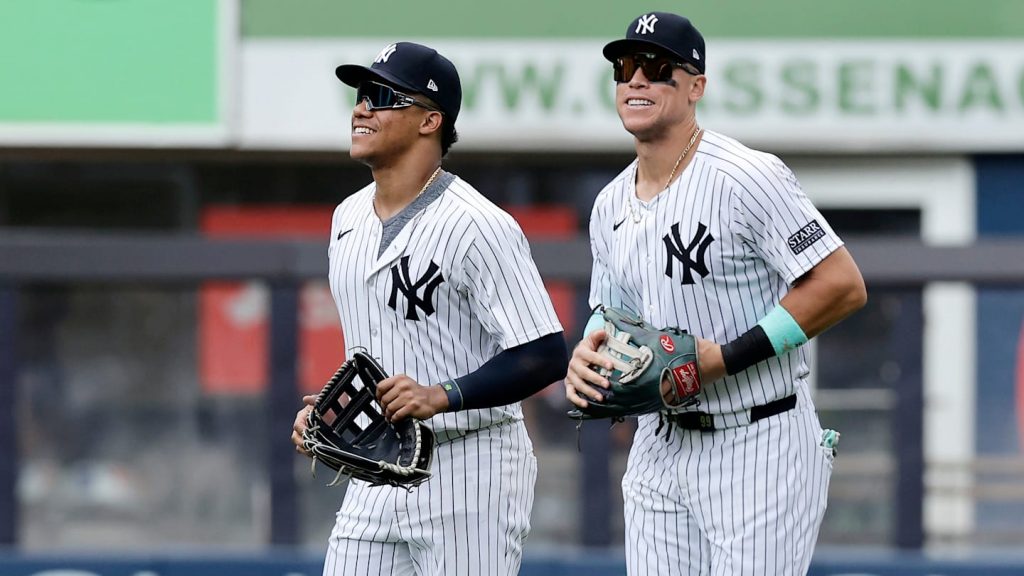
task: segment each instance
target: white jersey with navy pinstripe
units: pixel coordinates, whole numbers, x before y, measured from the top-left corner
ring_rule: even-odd
[[[713,414],[715,430],[661,429],[658,415],[641,416],[623,480],[627,567],[629,575],[793,575],[806,573],[825,508],[833,454],[819,445],[822,431],[807,388],[803,348],[706,385],[694,410]],[[691,161],[676,181],[647,203],[635,196],[635,161],[596,198],[590,226],[594,262],[590,304],[625,307],[657,326],[677,326],[718,343],[729,342],[748,330],[777,305],[794,281],[843,244],[804,194],[792,172],[777,157],[748,148],[720,134],[706,131]],[[749,424],[749,409],[792,395],[797,397],[796,408]]]
[[[677,326],[703,338],[725,344],[747,331],[779,303],[790,283],[843,244],[802,191],[793,173],[776,156],[753,150],[724,136],[706,130],[691,163],[670,187],[645,204],[635,197],[636,160],[598,194],[589,227],[594,261],[589,304],[602,304],[630,309],[655,326]],[[763,362],[739,374],[714,382],[703,391],[698,410],[719,414],[742,410],[793,394],[795,383],[808,373],[803,348]]]
[[[374,183],[343,201],[334,212],[329,250],[331,291],[337,305],[347,346],[367,348],[389,374],[406,374],[423,385],[438,384],[476,370],[498,352],[562,330],[522,232],[516,221],[457,176],[442,194],[413,217],[378,258],[383,225],[373,209]],[[435,430],[472,430],[506,420],[523,418],[519,403],[502,407],[439,414],[427,423]]]
[[[329,251],[331,290],[338,308],[347,346],[366,348],[391,375],[405,373],[423,385],[437,384],[472,372],[501,351],[562,330],[530,254],[527,242],[517,222],[462,180],[444,173],[436,182],[448,182],[446,189],[414,215],[379,254],[384,227],[373,210],[374,184],[344,200],[334,213]],[[446,575],[518,575],[522,546],[529,530],[537,466],[518,402],[504,407],[439,414],[427,422],[438,435],[429,481],[410,491],[391,487],[371,487],[360,481],[351,481],[330,538],[323,576]],[[421,200],[434,194],[428,187]]]

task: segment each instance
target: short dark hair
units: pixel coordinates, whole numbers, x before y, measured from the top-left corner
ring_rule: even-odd
[[[442,116],[441,141],[440,140],[442,157],[446,156],[451,146],[458,141],[458,134],[454,126],[454,121],[446,114],[438,109]],[[422,100],[434,107],[439,108],[437,104],[425,94],[418,94]]]
[[[458,141],[458,134],[454,126],[454,124],[447,116],[443,116],[442,132],[441,137],[441,149],[442,157],[446,156],[451,146]]]

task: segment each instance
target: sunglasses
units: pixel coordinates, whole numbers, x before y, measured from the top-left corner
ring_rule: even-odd
[[[419,106],[431,111],[442,112],[439,108],[420,101],[404,93],[396,91],[392,87],[373,81],[365,81],[359,84],[356,93],[356,105],[365,100],[367,110],[396,109],[406,108],[414,105]]]
[[[698,71],[691,65],[660,55],[652,53],[637,53],[618,57],[613,63],[614,79],[617,83],[629,82],[633,77],[637,69],[642,70],[646,79],[652,82],[667,82],[671,80],[674,68],[679,68],[692,75],[701,75]]]

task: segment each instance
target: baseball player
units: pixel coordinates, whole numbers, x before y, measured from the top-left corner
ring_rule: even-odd
[[[836,434],[821,428],[808,390],[805,351],[799,346],[865,304],[866,292],[859,270],[836,234],[803,193],[793,173],[779,159],[699,126],[694,113],[707,85],[705,40],[687,18],[657,11],[638,17],[628,26],[625,38],[607,44],[602,53],[613,64],[617,111],[626,130],[634,137],[637,158],[597,196],[589,225],[594,263],[589,304],[626,308],[656,326],[681,327],[698,337],[698,367],[703,386],[698,405],[676,413],[640,417],[623,482],[628,574],[774,575],[805,574],[825,508]],[[591,326],[573,353],[566,382],[566,397],[579,408],[601,398],[595,390],[609,383],[590,366],[612,366],[595,352],[606,333]]]
[[[430,480],[411,490],[351,481],[331,535],[324,568],[324,576],[518,574],[523,543],[529,530],[537,466],[518,402],[563,377],[568,358],[561,328],[518,224],[466,182],[441,168],[442,159],[458,137],[454,127],[461,105],[461,82],[453,63],[429,47],[401,41],[384,47],[371,66],[341,65],[335,72],[341,81],[358,89],[351,122],[351,157],[371,167],[374,182],[342,202],[334,213],[329,248],[329,279],[347,341],[376,357],[391,376],[380,384],[378,394],[387,417],[396,420],[411,417],[426,421],[438,438]],[[292,438],[300,452],[306,408],[297,414]]]

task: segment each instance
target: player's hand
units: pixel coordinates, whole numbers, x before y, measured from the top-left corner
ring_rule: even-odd
[[[715,381],[726,376],[726,369],[722,355],[721,346],[713,341],[697,338],[698,365],[701,381],[705,384]]]
[[[388,378],[380,382],[377,386],[377,394],[378,400],[384,409],[384,416],[390,421],[399,421],[408,417],[424,420],[428,419],[448,408],[448,399],[446,394],[440,386],[423,386],[405,374],[400,374]]]
[[[595,330],[577,344],[573,351],[565,380],[566,398],[575,406],[581,408],[588,407],[587,398],[597,401],[602,400],[602,395],[596,390],[595,386],[606,388],[610,386],[609,381],[590,367],[596,365],[610,370],[612,366],[611,361],[598,354],[597,350],[607,337],[607,333],[603,330]]]
[[[304,450],[302,435],[306,428],[306,421],[308,414],[316,400],[316,395],[307,395],[303,397],[304,407],[297,412],[295,420],[293,424],[293,431],[291,435],[291,440],[295,446],[297,452],[306,456],[310,455]]]

